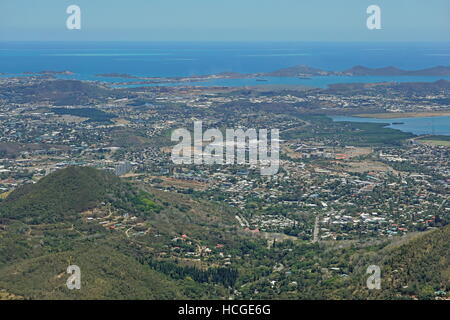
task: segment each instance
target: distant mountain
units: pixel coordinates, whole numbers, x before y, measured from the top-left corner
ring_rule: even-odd
[[[3,96],[12,102],[23,103],[31,102],[35,103],[44,102],[50,102],[55,105],[85,105],[91,103],[97,99],[108,97],[119,91],[113,91],[103,86],[96,84],[82,81],[72,80],[65,80],[57,79],[55,80],[45,80],[37,82],[16,84],[11,86],[4,86],[0,88],[0,97]]]
[[[362,66],[356,66],[342,72],[353,76],[387,76],[385,75],[394,76],[400,76],[405,75],[406,71],[391,66],[382,68],[370,68]]]
[[[311,67],[304,65],[295,66],[281,69],[272,72],[261,74],[262,76],[283,77],[301,77],[324,76],[391,76],[450,76],[450,66],[438,66],[430,68],[418,70],[404,70],[391,66],[380,68],[370,68],[358,65],[343,71],[329,71]]]
[[[439,66],[431,68],[424,69],[418,70],[404,70],[391,66],[380,68],[370,68],[362,66],[357,66],[341,72],[353,76],[450,76],[450,66]]]
[[[450,76],[450,66],[437,66],[435,67],[414,71],[410,71],[408,72],[412,75],[423,76]]]
[[[420,95],[433,93],[437,94],[443,91],[443,90],[448,92],[450,89],[450,81],[444,80],[440,80],[433,82],[412,82],[396,83],[393,89],[400,91],[407,92],[412,95]]]

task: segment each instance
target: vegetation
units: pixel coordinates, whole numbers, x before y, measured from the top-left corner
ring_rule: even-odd
[[[88,118],[93,122],[105,122],[110,123],[110,120],[116,117],[115,115],[107,113],[101,110],[93,108],[52,108],[51,111],[59,115],[71,115],[84,118]]]
[[[308,139],[312,138],[321,140],[338,141],[344,145],[367,146],[379,146],[383,145],[388,146],[400,145],[406,139],[414,137],[412,134],[389,128],[384,128],[389,124],[375,123],[345,122],[335,122],[331,119],[323,115],[302,115],[301,119],[312,124],[295,130],[286,131],[282,139]]]
[[[167,275],[174,279],[183,279],[187,277],[191,278],[195,281],[202,283],[216,283],[224,285],[226,287],[233,287],[237,280],[238,274],[237,270],[230,268],[210,268],[206,270],[202,270],[195,267],[189,266],[180,266],[175,263],[171,262],[163,261],[157,261],[149,260],[148,265],[154,269]]]
[[[159,299],[181,299],[186,298],[173,281],[171,281],[165,276],[127,256],[111,246],[90,244],[76,249],[54,254],[45,255],[25,260],[0,270],[0,288],[6,288],[10,291],[29,299]],[[66,281],[69,276],[66,272],[67,267],[71,264],[79,265],[81,269],[82,285],[81,290],[67,290]]]
[[[50,299],[225,299],[232,297],[239,299],[406,299],[414,298],[431,299],[447,294],[450,280],[449,253],[450,225],[407,238],[395,238],[383,241],[372,240],[311,243],[297,238],[280,238],[269,247],[265,238],[259,235],[250,235],[235,228],[234,214],[207,201],[196,200],[189,195],[164,192],[127,183],[106,172],[84,167],[71,167],[50,174],[34,185],[28,185],[16,190],[0,203],[0,290],[3,298]],[[96,223],[89,223],[81,218],[81,212],[95,208],[108,208],[110,214],[127,213],[135,215],[146,232],[131,238],[129,233],[111,230]],[[382,268],[382,290],[367,290],[367,266],[375,264]],[[80,266],[82,273],[82,290],[67,290],[67,267],[73,264]],[[177,252],[194,253],[207,247],[213,248],[210,256],[201,254],[204,259],[192,259],[180,256]]]
[[[0,212],[0,216],[12,219],[18,219],[30,224],[48,223],[62,221],[72,220],[76,218],[78,213],[96,206],[105,200],[114,200],[114,194],[123,188],[119,179],[111,174],[99,171],[93,168],[83,167],[70,167],[66,169],[58,171],[42,179],[36,184],[28,184],[21,187],[14,191],[1,203]]]

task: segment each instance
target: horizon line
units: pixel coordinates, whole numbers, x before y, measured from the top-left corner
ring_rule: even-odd
[[[120,42],[137,43],[160,42],[165,43],[169,42],[188,43],[363,43],[367,44],[374,43],[446,43],[450,44],[450,40],[393,40],[371,41],[349,40],[334,41],[328,40],[0,40],[0,43],[5,43],[42,42],[62,42],[66,43],[87,42],[99,42],[103,43]]]

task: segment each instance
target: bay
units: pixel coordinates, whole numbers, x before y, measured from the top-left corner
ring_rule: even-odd
[[[391,119],[364,118],[362,117],[337,116],[330,117],[335,121],[363,122],[376,123],[386,123],[387,127],[419,135],[450,135],[450,116],[422,117],[399,118]]]

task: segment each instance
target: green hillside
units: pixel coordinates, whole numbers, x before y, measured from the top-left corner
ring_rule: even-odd
[[[174,236],[188,233],[195,242],[190,245],[193,249],[201,243],[232,242],[233,234],[229,232],[225,235],[223,231],[232,229],[233,214],[226,215],[219,206],[190,199],[180,194],[167,194],[123,181],[107,172],[85,167],[70,167],[50,174],[35,184],[22,187],[11,193],[0,205],[0,291],[3,297],[22,297],[26,299],[147,299],[220,298],[225,296],[225,287],[192,279],[193,275],[214,274],[215,266],[209,272],[192,267],[178,269],[190,271],[168,277],[167,270],[161,270],[161,263],[155,259],[153,252],[167,248]],[[66,286],[68,275],[64,272],[69,264],[79,265],[82,271],[83,290],[68,290]],[[102,216],[98,222],[88,221],[82,214],[87,211],[99,210]],[[102,225],[100,221],[116,224],[132,223],[121,229],[113,230]],[[124,213],[136,218],[121,222]],[[225,269],[216,269],[223,273]]]
[[[381,266],[382,274],[382,290],[378,291],[374,291],[368,296],[374,298],[387,298],[391,299],[404,298],[409,298],[430,299],[435,297],[435,292],[448,292],[450,288],[450,225],[417,236],[403,243],[390,245],[369,260],[364,264],[371,263]],[[365,297],[368,290],[357,289],[354,295]]]
[[[292,237],[284,241],[280,240],[269,248],[264,234],[250,234],[239,228],[233,209],[186,194],[167,192],[122,180],[106,172],[91,168],[71,167],[50,174],[35,184],[22,187],[16,190],[0,203],[0,298],[51,299],[227,299],[231,297],[249,299],[431,299],[448,294],[450,278],[450,225],[423,233],[369,242],[329,242],[313,243]],[[66,288],[66,267],[73,263],[82,269],[82,289],[73,291]],[[381,269],[382,290],[368,290],[366,286],[368,265],[378,265]]]
[[[0,289],[5,288],[10,292],[28,299],[157,299],[181,299],[185,297],[174,281],[142,264],[130,257],[107,245],[98,245],[91,244],[90,246],[55,254],[51,254],[25,260],[0,270]],[[66,282],[69,276],[66,272],[67,267],[72,264],[76,264],[81,268],[82,286],[80,290],[69,290],[66,286]]]
[[[26,185],[12,192],[1,205],[0,210],[0,217],[21,220],[27,223],[44,223],[55,222],[75,218],[76,214],[84,210],[97,206],[100,202],[111,198],[122,187],[119,179],[111,174],[87,167],[70,167],[66,169],[58,171],[43,178],[37,183],[33,185]]]

